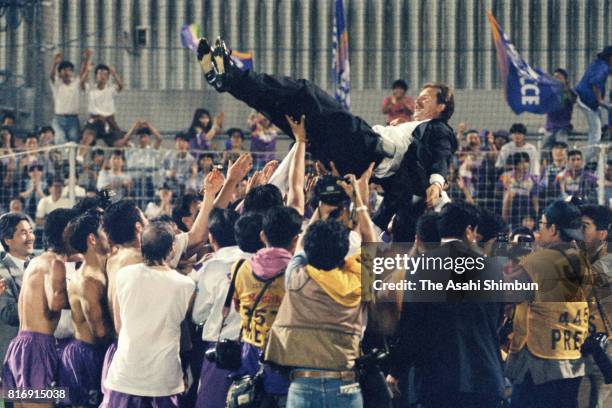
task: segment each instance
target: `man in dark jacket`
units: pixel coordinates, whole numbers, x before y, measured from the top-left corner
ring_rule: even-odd
[[[497,329],[501,321],[503,309],[500,303],[478,302],[471,293],[464,297],[461,292],[448,292],[435,302],[411,302],[406,297],[398,329],[398,342],[390,359],[392,366],[387,380],[393,390],[397,390],[397,382],[401,373],[407,373],[410,366],[414,369],[414,397],[424,408],[469,407],[497,407],[501,401],[503,390],[503,372],[498,340]],[[425,253],[425,258],[474,258],[472,265],[477,265],[476,259],[484,257],[475,248],[478,212],[475,206],[462,202],[452,202],[443,208],[438,222],[442,245]],[[431,277],[440,283],[443,279],[458,282],[479,278],[476,268],[467,268],[463,272],[457,266],[454,270],[434,271],[416,271],[416,276]],[[411,292],[406,292],[406,296],[412,296]],[[467,301],[468,297],[477,301]]]
[[[414,117],[415,121],[392,126],[371,126],[362,119],[352,114],[331,96],[309,81],[257,73],[251,70],[242,71],[234,65],[222,40],[218,38],[214,52],[205,39],[200,39],[198,51],[198,59],[208,82],[220,92],[227,92],[268,117],[272,123],[281,129],[289,136],[293,135],[287,117],[299,118],[305,115],[308,138],[307,147],[313,158],[327,164],[332,161],[340,174],[361,175],[373,161],[376,165],[374,175],[385,188],[385,202],[381,211],[373,220],[384,230],[393,215],[400,210],[407,214],[420,214],[425,205],[432,207],[439,201],[448,173],[448,165],[457,145],[453,130],[447,124],[454,111],[454,97],[451,89],[443,84],[426,84],[417,99]],[[414,206],[419,201],[421,206]]]

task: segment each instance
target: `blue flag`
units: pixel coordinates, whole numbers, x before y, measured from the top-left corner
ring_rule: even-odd
[[[538,69],[529,65],[519,54],[491,13],[487,12],[497,52],[497,56],[507,101],[511,109],[517,114],[524,112],[543,114],[557,111],[563,108],[564,88],[562,83]]]
[[[335,98],[348,110],[350,106],[350,67],[348,54],[349,50],[348,43],[348,33],[345,21],[343,2],[342,0],[335,0],[335,7],[333,29],[333,52],[332,75],[332,85]]]

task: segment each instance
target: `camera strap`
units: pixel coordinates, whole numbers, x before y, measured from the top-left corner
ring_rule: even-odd
[[[230,312],[232,301],[233,296],[235,289],[235,283],[238,272],[242,266],[246,259],[240,259],[236,264],[234,268],[232,276],[226,297],[224,302],[224,306],[222,312],[222,319],[219,331],[218,338],[218,342],[220,339],[222,330],[224,326],[225,321]]]
[[[255,311],[265,292],[277,278],[284,275],[285,271],[286,270],[282,270],[282,271],[273,277],[266,281],[264,285],[258,294],[255,300],[253,305],[247,312],[248,318],[247,327],[250,327],[251,322]]]

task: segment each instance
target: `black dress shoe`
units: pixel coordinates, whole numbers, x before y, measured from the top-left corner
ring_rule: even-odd
[[[206,79],[208,83],[214,86],[215,84],[215,72],[214,67],[212,63],[212,50],[206,38],[201,38],[198,45],[197,53],[197,57],[203,71]]]
[[[215,72],[215,87],[220,91],[224,91],[228,86],[228,84],[236,70],[240,70],[235,65],[230,56],[232,51],[228,48],[223,40],[219,36],[215,42],[215,47],[212,53],[212,62]]]

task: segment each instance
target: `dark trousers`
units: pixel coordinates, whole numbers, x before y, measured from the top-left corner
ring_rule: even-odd
[[[578,393],[582,377],[552,381],[538,385],[534,384],[530,375],[528,374],[523,383],[515,385],[513,388],[511,408],[578,408]]]
[[[290,78],[257,73],[250,70],[243,72],[234,68],[226,83],[228,92],[251,107],[267,116],[271,122],[288,135],[294,137],[284,115],[288,115],[298,120],[305,115],[309,151],[315,160],[319,160],[326,164],[332,160],[341,174],[355,174],[358,178],[373,161],[377,164],[383,159],[382,153],[377,152],[379,137],[363,119],[353,115],[331,96],[310,81],[302,79],[298,80]]]

